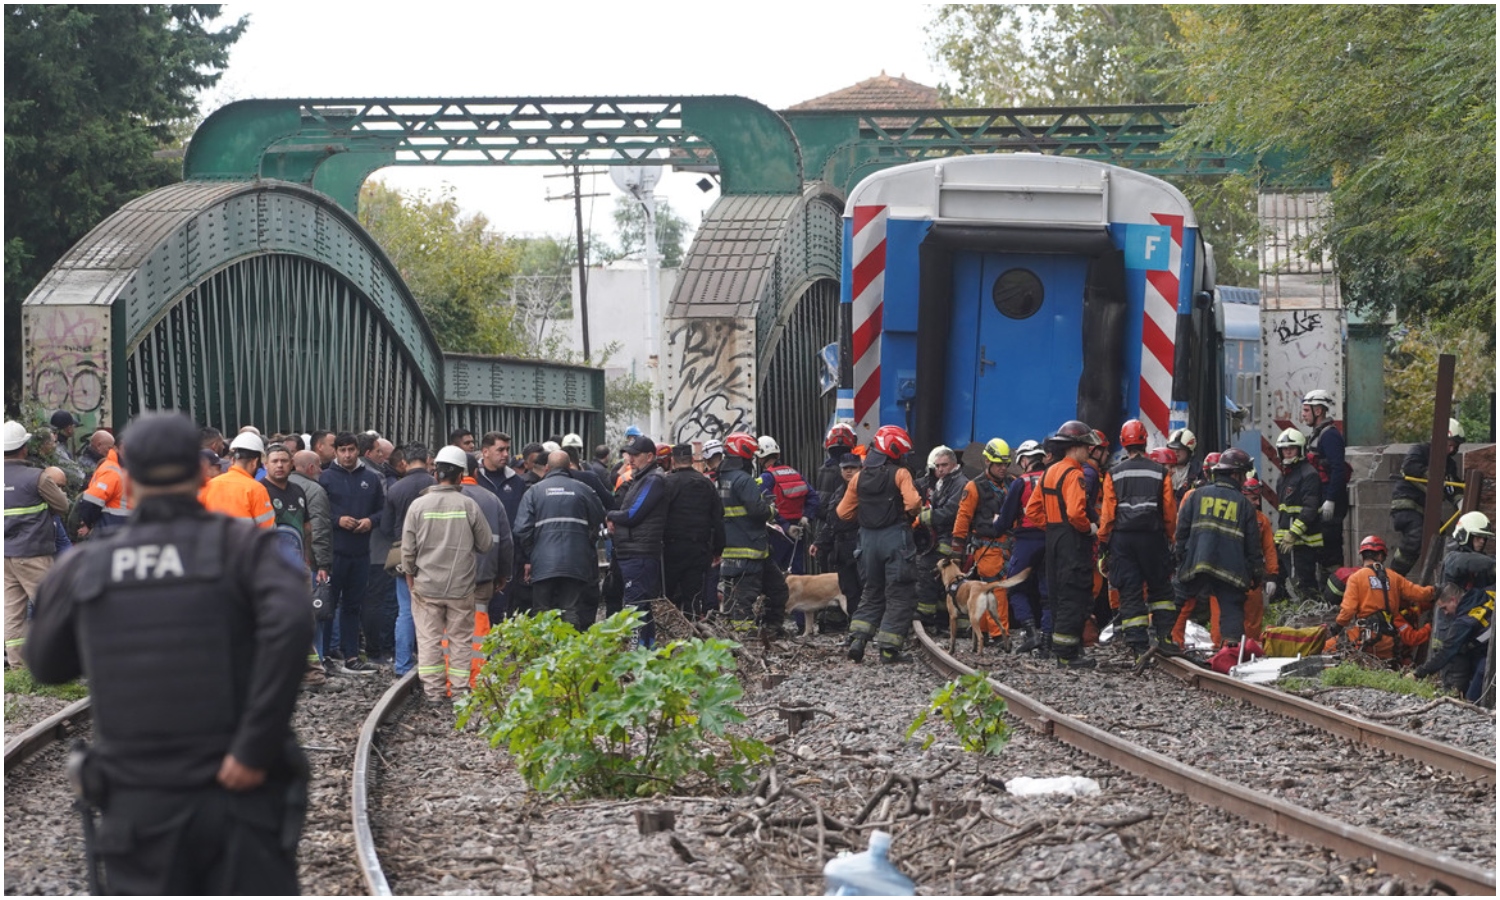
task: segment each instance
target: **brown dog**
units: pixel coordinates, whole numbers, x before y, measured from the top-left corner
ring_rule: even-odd
[[[952,559],[943,559],[937,565],[937,572],[944,586],[949,618],[949,653],[955,650],[958,615],[960,609],[964,610],[970,623],[976,653],[982,652],[986,637],[991,636],[1003,641],[1009,634],[1008,601],[1005,589],[998,584],[967,579],[959,562]],[[987,615],[998,633],[992,636],[984,621]]]
[[[802,612],[805,618],[804,637],[811,637],[816,629],[816,611],[837,607],[847,615],[847,601],[840,588],[836,572],[816,575],[787,575],[786,580],[789,592],[786,610],[788,614]]]

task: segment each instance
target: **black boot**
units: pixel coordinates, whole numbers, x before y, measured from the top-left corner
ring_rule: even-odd
[[[899,648],[883,647],[880,651],[880,664],[885,665],[908,664],[913,661],[912,655],[901,652]]]
[[[1030,653],[1038,648],[1041,643],[1041,635],[1033,625],[1024,625],[1021,630],[1021,640],[1015,651],[1016,652],[1022,654]]]
[[[867,635],[855,633],[851,636],[847,652],[848,658],[852,661],[859,663],[863,661],[866,645],[869,639]]]
[[[1057,656],[1057,664],[1060,669],[1078,670],[1095,669],[1097,664],[1093,658],[1079,652],[1067,657]]]
[[[1053,658],[1053,639],[1051,634],[1043,634],[1034,654],[1038,659],[1044,660]]]

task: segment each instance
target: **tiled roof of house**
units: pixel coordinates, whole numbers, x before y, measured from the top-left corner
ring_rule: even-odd
[[[940,106],[938,89],[917,83],[903,77],[891,76],[882,71],[880,75],[855,84],[791,106],[787,111],[820,111],[829,110],[934,108]]]

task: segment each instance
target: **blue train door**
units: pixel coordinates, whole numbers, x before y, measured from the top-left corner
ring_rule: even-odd
[[[982,253],[961,251],[954,254],[953,315],[950,334],[949,393],[943,431],[951,442],[966,436],[982,442],[999,435],[1014,448],[1025,439],[1042,439],[1063,421],[1076,415],[1077,391],[1082,368],[1082,309],[1089,259],[1079,256],[1033,253]]]

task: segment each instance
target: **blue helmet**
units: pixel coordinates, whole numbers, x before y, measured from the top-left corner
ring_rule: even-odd
[[[630,425],[625,431],[625,437],[636,437],[642,434],[641,430],[636,425]]]

